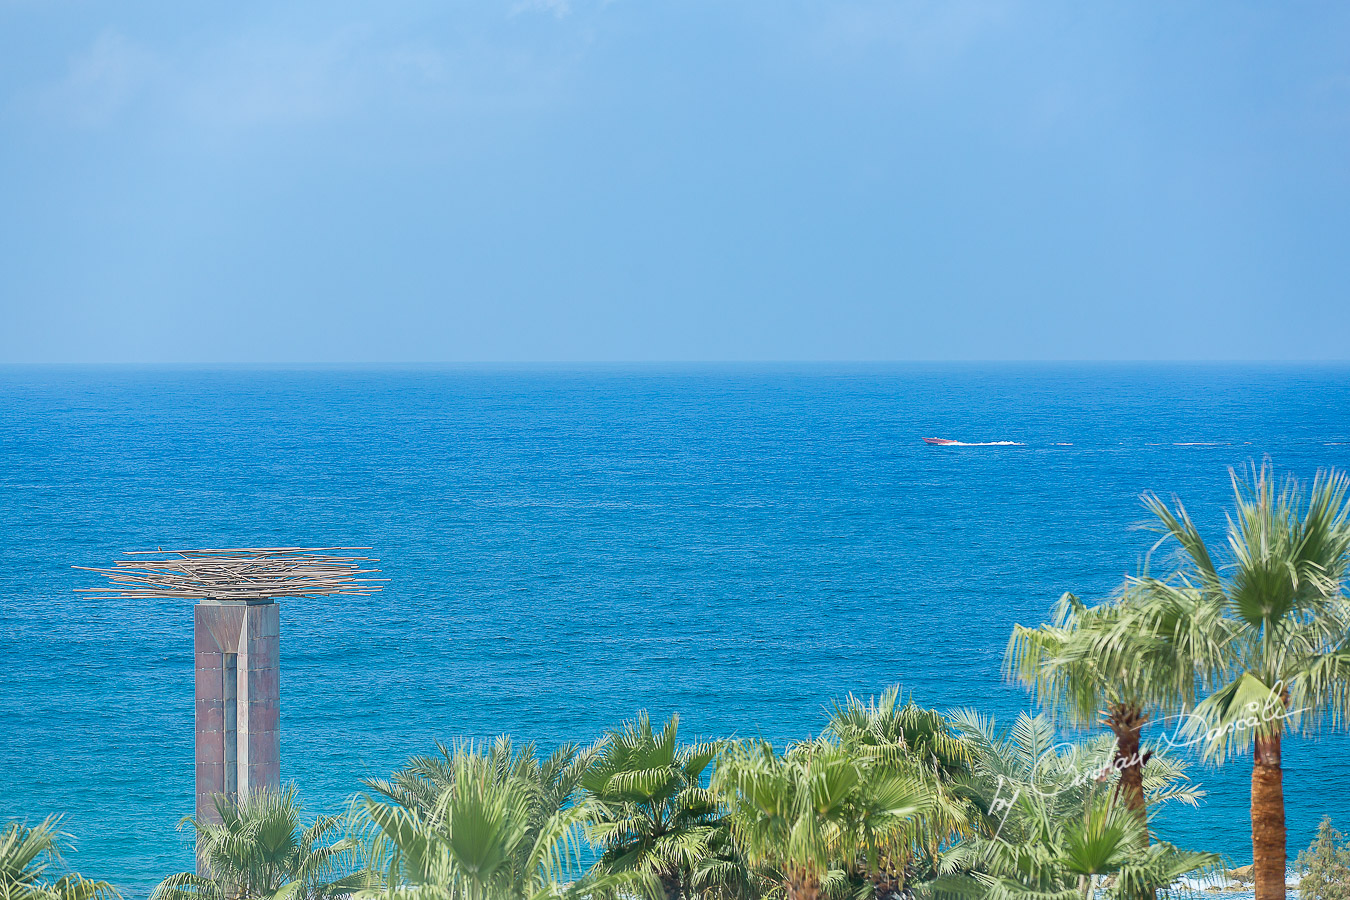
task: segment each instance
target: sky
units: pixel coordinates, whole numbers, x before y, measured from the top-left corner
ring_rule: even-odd
[[[0,363],[271,363],[877,360],[1350,360],[1350,3],[831,0],[565,0],[191,3],[0,0]]]

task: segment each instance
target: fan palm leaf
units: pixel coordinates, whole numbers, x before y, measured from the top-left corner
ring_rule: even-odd
[[[52,816],[33,826],[18,822],[11,822],[0,828],[0,900],[98,900],[120,897],[119,891],[106,882],[89,879],[74,873],[55,874],[63,863],[62,850],[69,847],[70,837],[60,831],[60,817]]]

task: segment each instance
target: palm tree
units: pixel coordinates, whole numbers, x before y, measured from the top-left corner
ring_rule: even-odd
[[[1216,864],[1217,856],[1184,851],[1160,841],[1144,847],[1144,819],[1110,794],[1110,761],[1115,753],[1111,742],[1103,740],[1080,745],[1061,742],[1049,718],[1022,714],[1007,733],[997,731],[991,721],[968,710],[952,714],[952,721],[972,751],[973,786],[983,815],[980,830],[945,853],[941,863],[942,875],[928,885],[930,893],[1012,900],[1088,900],[1107,875],[1111,877],[1109,893],[1121,900],[1144,900],[1182,875]],[[1174,800],[1194,805],[1202,794],[1185,779],[1183,765],[1159,752],[1144,767],[1144,793],[1149,806]]]
[[[480,750],[464,744],[451,748],[438,743],[434,754],[415,756],[388,779],[370,779],[365,785],[395,804],[425,815],[431,814],[444,793],[454,786],[457,772],[466,753],[482,756],[481,764],[493,780],[516,785],[529,799],[527,838],[532,841],[552,816],[571,804],[581,789],[582,777],[598,760],[601,743],[583,748],[569,742],[541,760],[535,744],[529,742],[517,748],[508,735],[502,735]]]
[[[1055,608],[1052,622],[1033,628],[1015,624],[1005,656],[1005,671],[1031,688],[1051,715],[1061,717],[1077,728],[1089,727],[1099,720],[1112,731],[1117,745],[1111,766],[1119,775],[1116,789],[1124,804],[1141,818],[1143,844],[1149,843],[1143,773],[1152,752],[1143,747],[1142,730],[1154,715],[1176,708],[1193,707],[1198,677],[1197,658],[1209,658],[1221,650],[1224,641],[1221,617],[1210,606],[1192,603],[1169,605],[1165,616],[1160,605],[1141,612],[1147,592],[1140,582],[1131,580],[1113,600],[1090,608],[1071,593],[1064,594]]]
[[[1189,719],[1188,735],[1204,738],[1207,754],[1220,760],[1254,750],[1250,800],[1256,900],[1281,900],[1285,897],[1286,843],[1280,740],[1285,732],[1310,733],[1329,719],[1339,727],[1350,712],[1350,601],[1345,592],[1350,563],[1350,506],[1345,502],[1350,479],[1338,472],[1318,472],[1305,501],[1301,485],[1291,476],[1278,484],[1268,463],[1241,478],[1232,473],[1237,508],[1228,518],[1228,566],[1220,567],[1179,499],[1171,508],[1151,494],[1144,501],[1161,523],[1164,536],[1180,543],[1185,564],[1173,580],[1149,582],[1150,590],[1160,603],[1186,604],[1194,598],[1220,612],[1229,628],[1228,639],[1207,662],[1222,675],[1213,681],[1217,686]]]
[[[499,739],[490,750],[480,750],[469,744],[441,750],[441,756],[414,760],[407,770],[377,788],[392,803],[363,798],[356,808],[365,825],[370,863],[383,879],[383,886],[361,892],[364,897],[419,897],[428,900],[531,900],[548,897],[582,897],[617,888],[649,889],[638,876],[582,875],[583,828],[594,812],[590,800],[570,801],[589,754],[566,748],[539,764],[531,745],[514,752],[508,739]]]
[[[986,890],[980,893],[992,900],[1028,900],[1033,897],[1090,900],[1099,886],[1119,900],[1151,900],[1159,889],[1172,884],[1184,875],[1214,866],[1221,859],[1215,854],[1181,850],[1166,842],[1154,842],[1141,850],[1146,838],[1142,819],[1134,811],[1108,797],[1093,796],[1077,815],[1047,815],[1044,808],[1037,808],[1036,795],[1025,795],[1020,801],[1031,829],[1028,840],[1014,842],[1001,835],[976,845],[982,865],[975,878]]]
[[[51,816],[34,826],[12,821],[0,829],[0,900],[100,900],[121,896],[115,888],[106,882],[87,879],[78,874],[69,873],[51,877],[54,869],[62,864],[62,850],[69,847],[69,836],[58,831],[60,818]]]
[[[891,686],[879,696],[865,701],[850,694],[842,705],[835,705],[826,730],[843,744],[882,759],[902,759],[947,776],[955,776],[967,771],[970,759],[969,749],[953,730],[950,722],[939,712],[918,706],[911,698],[900,702],[900,686]]]
[[[586,770],[580,782],[593,803],[593,818],[587,829],[588,837],[603,850],[597,865],[606,872],[639,871],[649,873],[659,879],[666,898],[676,900],[690,891],[693,873],[701,860],[708,856],[718,828],[723,827],[720,804],[703,783],[704,774],[720,749],[716,744],[679,745],[677,741],[678,717],[674,716],[656,733],[645,711],[635,720],[608,734],[595,765]]]
[[[872,769],[856,755],[826,742],[798,744],[779,756],[768,743],[730,744],[723,752],[713,777],[714,790],[732,807],[732,835],[748,863],[759,869],[768,883],[784,892],[787,900],[816,900],[826,882],[842,875],[862,857],[875,872],[879,850],[916,815],[924,810],[928,802],[923,786],[914,780]]]
[[[758,900],[762,895],[761,880],[737,843],[728,818],[722,826],[713,830],[705,851],[690,876],[690,894],[705,900]]]
[[[350,837],[331,838],[341,821],[339,816],[322,816],[306,827],[302,821],[302,810],[293,787],[282,792],[260,791],[241,798],[217,797],[215,803],[221,822],[213,823],[185,820],[196,831],[198,855],[209,875],[184,872],[169,876],[153,891],[151,900],[307,900],[345,895],[369,882],[355,859],[356,842]]]
[[[843,705],[836,704],[824,734],[873,766],[923,783],[932,803],[908,822],[881,853],[872,879],[876,898],[885,898],[904,895],[910,876],[933,877],[941,847],[972,832],[976,812],[965,791],[971,760],[970,749],[940,712],[918,706],[911,698],[901,703],[899,686],[894,686],[866,702],[850,693]]]

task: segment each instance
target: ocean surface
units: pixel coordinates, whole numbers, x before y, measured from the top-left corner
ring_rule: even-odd
[[[78,847],[69,863],[141,897],[167,873],[192,867],[190,837],[175,827],[193,809],[192,611],[187,602],[88,600],[74,592],[99,582],[71,565],[107,565],[124,550],[207,546],[370,545],[390,582],[377,596],[286,601],[282,608],[283,778],[296,784],[312,811],[339,810],[365,777],[380,776],[437,742],[507,733],[549,747],[563,740],[588,741],[641,709],[680,716],[684,736],[755,735],[781,742],[819,732],[832,700],[900,684],[925,706],[975,706],[1007,722],[1030,701],[999,672],[1012,623],[1039,623],[1062,591],[1104,597],[1150,548],[1140,492],[1178,493],[1217,540],[1230,494],[1228,468],[1268,456],[1280,469],[1310,477],[1319,466],[1350,467],[1350,368],[939,365],[369,369],[244,369],[0,368],[0,819],[62,813]],[[1350,827],[1350,739],[1331,734],[1286,744],[1290,853],[1307,845],[1323,813]],[[1248,761],[1194,771],[1210,793],[1202,808],[1165,815],[1163,836],[1248,862]],[[1023,446],[926,446],[923,436]]]

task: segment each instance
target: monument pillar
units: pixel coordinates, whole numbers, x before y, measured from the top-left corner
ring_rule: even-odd
[[[365,566],[378,561],[361,555],[333,555],[371,548],[324,547],[253,548],[129,551],[111,567],[73,567],[107,576],[110,586],[76,589],[84,594],[130,600],[174,598],[194,601],[196,821],[203,824],[220,822],[216,798],[236,799],[280,787],[279,754],[279,599],[338,595],[367,596],[382,589],[377,569]],[[199,857],[198,874],[207,874]]]
[[[221,820],[215,804],[216,797],[241,798],[261,790],[280,789],[279,753],[280,713],[279,678],[279,607],[272,599],[221,600],[205,599],[194,606],[196,767],[196,818],[199,823],[217,823]]]

